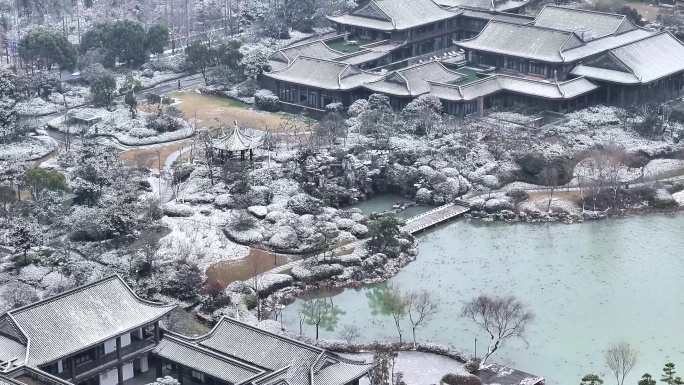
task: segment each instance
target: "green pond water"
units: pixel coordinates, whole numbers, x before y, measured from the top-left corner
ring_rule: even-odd
[[[576,385],[586,373],[603,374],[607,384],[613,382],[604,363],[603,352],[610,343],[623,340],[633,345],[640,352],[637,364],[625,381],[634,385],[642,374],[648,372],[658,379],[666,362],[675,362],[681,375],[684,371],[684,215],[650,215],[569,225],[558,224],[492,223],[470,220],[460,220],[419,235],[419,257],[390,280],[405,290],[426,289],[440,299],[439,315],[417,334],[419,341],[440,343],[472,352],[476,336],[479,355],[486,350],[487,335],[459,315],[463,302],[481,294],[514,295],[535,311],[536,319],[527,330],[526,343],[520,340],[506,342],[492,357],[492,361],[545,377],[550,384]],[[378,286],[320,294],[333,296],[334,304],[345,313],[337,316],[335,329],[346,323],[361,326],[361,339],[367,342],[399,340],[391,317],[377,314]],[[299,330],[297,310],[299,301],[284,309],[284,321],[291,330]],[[338,339],[339,330],[322,330],[321,338]],[[314,337],[314,328],[304,324],[304,333]],[[411,336],[408,320],[404,325],[405,339]]]

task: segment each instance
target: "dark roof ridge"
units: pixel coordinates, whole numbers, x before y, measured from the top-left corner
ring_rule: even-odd
[[[162,304],[164,303],[146,300],[140,297],[130,288],[119,274],[113,274],[86,284],[63,292],[55,295],[23,306],[15,309],[9,310],[7,313],[11,315],[17,314],[44,304],[52,302],[70,295],[113,280],[118,280],[136,300],[144,304],[156,307],[167,307],[176,306],[173,304]]]

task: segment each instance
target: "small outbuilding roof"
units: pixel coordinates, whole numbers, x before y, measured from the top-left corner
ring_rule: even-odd
[[[11,317],[28,341],[26,364],[36,366],[51,362],[103,342],[116,336],[153,322],[171,311],[176,305],[167,305],[144,300],[137,296],[118,275],[113,275],[80,287],[8,312]]]
[[[633,23],[623,15],[599,12],[579,9],[562,7],[550,5],[546,5],[534,20],[533,25],[540,27],[569,31],[578,33],[586,41],[610,35],[622,33],[637,29]]]
[[[533,21],[534,17],[526,15],[517,14],[472,8],[471,7],[462,6],[458,8],[462,11],[462,15],[467,17],[483,19],[484,20],[492,20],[518,24],[527,24]]]
[[[386,31],[397,30],[404,30],[427,24],[449,19],[457,16],[457,13],[449,11],[439,6],[432,0],[371,0],[341,15],[327,17],[333,22],[341,24]]]
[[[437,4],[447,8],[464,7],[477,8],[477,9],[502,12],[515,10],[520,8],[527,4],[530,0],[506,0],[502,1],[482,0],[435,0]]]
[[[284,68],[298,57],[303,56],[320,59],[333,60],[346,54],[333,50],[322,40],[315,40],[304,43],[292,45],[281,49],[270,56],[269,61],[272,70],[278,70]]]

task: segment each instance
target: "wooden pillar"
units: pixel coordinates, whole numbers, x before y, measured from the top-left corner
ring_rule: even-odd
[[[184,377],[183,375],[184,369],[183,365],[178,364],[177,366],[178,378],[179,383],[182,385],[184,384]]]
[[[253,159],[253,149],[249,149],[249,160],[252,161]]]
[[[116,347],[117,357],[120,361],[122,359],[121,344],[121,337],[119,336],[117,337],[116,338]]]
[[[477,98],[477,114],[478,118],[483,118],[484,116],[484,98],[481,96]]]
[[[156,377],[158,378],[162,378],[163,374],[163,368],[164,362],[162,357],[161,356],[157,356],[155,361]]]
[[[117,367],[118,381],[118,385],[123,385],[124,382],[123,377],[123,367],[122,365],[118,365]]]
[[[154,326],[154,338],[155,344],[158,344],[160,340],[160,334],[159,321],[155,321]]]
[[[608,83],[607,85],[606,104],[609,105],[610,103],[610,84]]]
[[[75,356],[72,356],[70,359],[70,364],[71,378],[71,382],[75,384],[77,382],[75,381],[76,375],[76,369]]]

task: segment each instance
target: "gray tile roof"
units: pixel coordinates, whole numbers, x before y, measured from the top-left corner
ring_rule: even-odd
[[[349,25],[380,30],[403,30],[456,17],[456,13],[444,9],[431,0],[371,0],[368,2],[360,5],[348,12],[338,16],[332,16],[328,17],[331,21],[345,25]]]
[[[24,384],[11,378],[0,375],[0,385],[24,385]]]
[[[321,59],[333,60],[346,54],[336,51],[328,47],[323,40],[314,40],[303,43],[295,44],[281,49],[272,54],[269,58],[269,63],[272,70],[278,70],[284,68],[298,57],[303,56]]]
[[[160,318],[173,309],[176,305],[164,305],[143,300],[133,293],[120,277],[115,275],[34,303],[8,312],[30,341],[27,364],[36,366],[51,362],[55,360],[110,339],[115,336],[150,323]]]
[[[260,146],[262,137],[260,136],[257,137],[249,135],[240,130],[238,126],[234,126],[232,130],[227,134],[217,139],[212,140],[212,146],[217,149],[232,152],[258,148]]]
[[[155,348],[153,352],[157,355],[173,361],[221,380],[234,384],[239,384],[264,373],[263,370],[231,358],[218,354],[186,341],[169,336],[165,336]]]
[[[626,84],[647,83],[666,77],[677,72],[684,71],[684,45],[668,32],[663,32],[613,49],[602,56],[608,56],[617,62],[613,66],[607,65],[605,58],[600,57],[585,64],[579,65],[571,73],[594,79]]]
[[[328,60],[312,58],[301,56],[293,61],[290,65],[280,70],[273,71],[263,75],[277,80],[319,88],[330,90],[346,90],[360,87],[365,83],[379,79],[382,75],[362,71],[348,64]]]
[[[475,37],[471,39],[455,42],[458,46],[478,51],[489,52],[547,62],[564,62],[564,52],[583,43],[574,33],[545,28],[494,21],[490,21],[484,29]]]
[[[335,355],[326,355],[321,358],[317,364],[314,374],[314,385],[344,385],[364,375],[373,368],[373,363],[364,363],[354,362]]]
[[[0,372],[2,372],[6,369],[10,369],[16,366],[22,365],[24,362],[26,354],[26,346],[10,338],[0,335]],[[12,359],[12,365],[8,367],[7,363]]]
[[[487,10],[483,10],[471,8],[461,7],[462,15],[467,17],[483,19],[484,20],[492,20],[505,22],[517,24],[526,24],[532,22],[535,18],[531,16],[502,12],[498,12]]]
[[[459,81],[465,78],[466,76],[450,70],[437,61],[433,61],[422,64],[420,64],[394,71],[387,75],[381,80],[371,83],[365,85],[366,88],[374,92],[380,92],[397,96],[417,96],[430,92],[430,87],[429,82],[451,83]]]
[[[605,13],[578,9],[546,5],[537,16],[533,24],[536,26],[554,29],[579,32],[582,31],[589,31],[585,36],[584,40],[588,40],[614,34],[619,30],[624,32],[638,28],[623,15]]]
[[[458,101],[469,101],[498,92],[506,91],[536,97],[559,100],[573,98],[592,91],[599,87],[586,79],[582,78],[577,78],[564,82],[556,83],[522,78],[500,74],[498,74],[465,85],[459,86],[448,85],[436,83],[431,83],[431,94],[436,96],[443,100]]]
[[[530,0],[523,0],[519,1],[515,0],[501,1],[497,1],[495,5],[491,0],[435,0],[436,3],[446,8],[467,7],[477,8],[482,10],[497,11],[501,12],[514,10],[518,9],[527,4]]]
[[[564,51],[563,55],[566,62],[573,62],[581,60],[610,49],[630,43],[655,34],[656,32],[639,29],[638,29],[617,35],[611,35],[601,38],[592,40],[581,46]]]
[[[212,331],[204,338],[199,341],[200,345],[229,356],[238,358],[257,366],[270,370],[277,370],[289,365],[295,357],[312,360],[322,353],[322,349],[301,343],[245,324],[228,318],[222,318]]]

